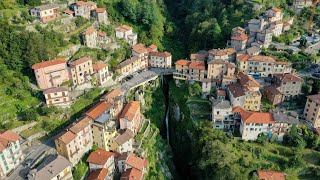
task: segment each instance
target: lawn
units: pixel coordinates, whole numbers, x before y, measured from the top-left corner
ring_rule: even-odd
[[[27,138],[31,136],[32,135],[36,134],[40,132],[44,132],[45,131],[42,126],[41,123],[39,123],[37,124],[31,128],[29,129],[27,129],[21,132],[20,135],[25,138]]]

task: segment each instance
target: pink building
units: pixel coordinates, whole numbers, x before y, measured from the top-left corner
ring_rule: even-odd
[[[120,129],[129,129],[135,133],[136,134],[140,126],[141,120],[140,106],[140,102],[138,101],[130,101],[125,107],[120,116]]]
[[[46,61],[39,63],[33,65],[32,68],[34,71],[36,77],[37,83],[40,89],[48,89],[53,87],[57,87],[64,82],[69,80],[69,76],[66,62],[68,61],[64,58],[60,58],[52,60]]]

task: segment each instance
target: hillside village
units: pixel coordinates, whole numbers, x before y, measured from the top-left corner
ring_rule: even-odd
[[[58,21],[69,22],[79,17],[87,19],[90,25],[84,25],[82,29],[70,26],[67,33],[75,31],[80,40],[78,51],[68,50],[58,57],[48,59],[32,64],[31,70],[35,80],[34,86],[44,97],[43,106],[56,108],[69,112],[71,106],[80,101],[82,94],[97,87],[106,90],[100,92],[101,96],[90,102],[89,108],[79,114],[77,118],[48,139],[53,141],[53,148],[43,149],[38,148],[26,155],[26,149],[31,148],[19,132],[7,129],[0,132],[0,149],[2,160],[0,164],[0,179],[28,179],[32,180],[49,179],[79,179],[98,180],[106,179],[137,180],[148,179],[154,162],[148,159],[151,150],[145,147],[156,137],[157,132],[151,124],[153,120],[146,117],[145,111],[147,100],[145,93],[149,87],[156,88],[163,86],[165,77],[172,77],[176,88],[192,85],[199,88],[201,99],[210,102],[209,109],[210,119],[203,120],[209,122],[210,128],[223,132],[227,135],[238,136],[240,143],[259,141],[263,138],[282,143],[291,129],[304,125],[315,134],[320,134],[320,94],[307,95],[306,103],[302,105],[301,96],[305,94],[304,87],[308,82],[307,78],[317,79],[315,73],[304,74],[304,70],[297,69],[292,62],[267,54],[269,49],[276,50],[274,38],[286,34],[297,23],[294,17],[287,16],[279,7],[271,7],[257,17],[246,22],[243,27],[233,27],[229,39],[223,48],[204,50],[192,53],[188,58],[173,59],[174,52],[168,52],[154,44],[144,44],[139,41],[139,34],[128,24],[114,24],[110,19],[107,8],[99,7],[96,2],[86,1],[71,2],[63,7],[58,4],[52,3],[30,8],[28,13],[43,27]],[[82,48],[87,48],[91,51],[100,50],[116,51],[124,44],[129,47],[131,55],[115,65],[110,65],[110,58],[98,59],[90,56],[86,53],[74,56]],[[280,169],[263,168],[254,170],[253,174],[259,179],[290,179],[288,175]],[[299,14],[304,8],[310,8],[314,2],[307,0],[293,0],[292,10]],[[160,166],[167,179],[174,179],[174,174],[165,166]],[[288,47],[282,51],[294,54],[295,48]],[[157,160],[161,161],[166,154],[156,153]],[[292,108],[293,100],[300,105]],[[105,26],[112,27],[112,35]],[[308,45],[315,48],[319,42]],[[319,36],[315,31],[313,41]],[[76,169],[83,167],[80,172]]]

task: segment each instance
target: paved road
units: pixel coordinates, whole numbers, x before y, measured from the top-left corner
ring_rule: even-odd
[[[36,160],[42,153],[46,152],[50,154],[54,154],[56,152],[54,148],[54,141],[51,139],[49,139],[38,147],[36,150],[32,151],[30,155],[29,156],[25,158],[25,160],[29,159]],[[25,162],[24,160],[7,179],[10,180],[21,180],[26,179],[28,172],[29,174],[30,168],[25,166],[24,167]]]

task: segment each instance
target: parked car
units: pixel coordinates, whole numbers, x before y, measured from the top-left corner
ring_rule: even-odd
[[[27,159],[25,162],[25,166],[30,167],[31,167],[31,165],[33,162],[33,160],[31,159]]]

